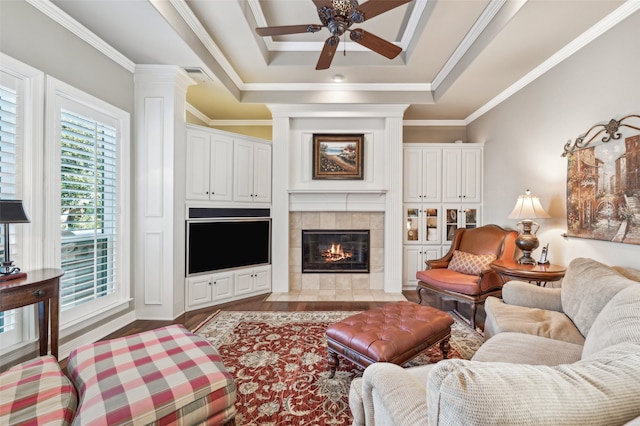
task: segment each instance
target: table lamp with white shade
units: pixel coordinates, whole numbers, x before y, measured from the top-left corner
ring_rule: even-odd
[[[523,264],[536,264],[536,260],[531,257],[531,252],[539,246],[539,242],[536,233],[539,228],[539,224],[533,221],[533,219],[548,218],[552,217],[543,209],[537,196],[531,194],[530,190],[527,189],[524,195],[520,195],[513,210],[508,217],[510,219],[521,219],[517,224],[520,233],[515,242],[517,247],[522,251],[523,255],[518,259],[518,263]]]

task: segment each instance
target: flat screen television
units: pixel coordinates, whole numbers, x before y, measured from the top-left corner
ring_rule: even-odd
[[[187,221],[187,245],[186,249],[187,263],[187,275],[191,275],[205,272],[257,265],[269,264],[271,251],[271,219],[265,218],[254,218],[250,219],[217,219],[213,221]]]

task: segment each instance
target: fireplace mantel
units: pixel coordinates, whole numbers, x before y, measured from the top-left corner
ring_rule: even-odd
[[[293,189],[288,190],[289,196],[289,211],[366,211],[370,212],[379,211],[385,212],[386,193],[388,191],[384,189],[360,190],[338,189]]]

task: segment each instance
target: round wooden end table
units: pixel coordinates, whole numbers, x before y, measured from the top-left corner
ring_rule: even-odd
[[[507,261],[497,260],[491,263],[490,267],[500,275],[504,282],[507,282],[506,278],[534,282],[539,286],[545,286],[547,282],[558,281],[564,277],[566,270],[563,266],[551,264],[520,264],[514,261]]]

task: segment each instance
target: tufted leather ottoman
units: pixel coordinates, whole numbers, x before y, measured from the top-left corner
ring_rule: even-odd
[[[364,368],[376,362],[387,362],[402,365],[417,356],[425,349],[439,342],[445,359],[449,348],[449,340],[453,319],[449,314],[434,308],[406,301],[387,304],[379,308],[356,314],[328,327],[326,332],[328,351],[328,366],[333,377],[339,364],[338,354]]]

